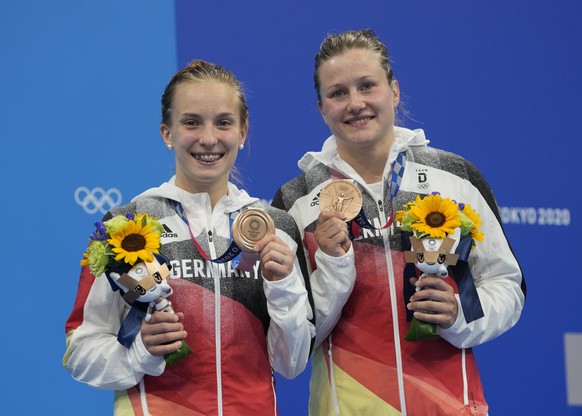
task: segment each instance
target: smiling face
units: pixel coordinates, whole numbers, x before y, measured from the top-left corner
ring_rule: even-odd
[[[377,52],[362,48],[348,49],[348,50],[321,63],[318,71],[319,91],[320,96],[319,109],[326,123],[337,140],[338,150],[344,160],[351,155],[369,151],[387,153],[394,139],[394,117],[400,94],[397,81],[389,82],[385,71],[380,64],[380,56]]]
[[[242,121],[239,96],[234,87],[223,82],[212,80],[191,80],[181,82],[175,86],[170,115],[166,122],[161,124],[160,130],[165,144],[174,146],[176,160],[176,185],[190,193],[208,192],[212,200],[216,201],[227,193],[229,175],[237,157],[239,146],[245,142],[249,124]]]

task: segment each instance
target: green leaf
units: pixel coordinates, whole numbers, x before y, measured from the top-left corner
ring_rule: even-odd
[[[436,329],[436,324],[429,323],[413,318],[408,332],[404,339],[407,341],[411,341],[434,340],[439,338]]]
[[[192,352],[188,345],[187,345],[185,341],[182,341],[181,347],[176,351],[170,354],[166,354],[164,357],[165,360],[168,365],[172,365],[176,363],[188,355]]]

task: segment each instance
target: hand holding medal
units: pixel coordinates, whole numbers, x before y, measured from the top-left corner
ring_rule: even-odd
[[[265,279],[272,281],[281,279],[289,275],[293,270],[293,266],[294,254],[286,243],[283,242],[275,233],[275,226],[273,220],[264,210],[255,208],[250,208],[241,212],[235,219],[232,226],[232,238],[237,245],[242,251],[240,263],[237,268],[240,270],[250,270],[256,262],[258,257],[261,263],[261,271]]]
[[[349,236],[348,223],[360,213],[362,202],[362,196],[360,190],[351,180],[339,179],[331,182],[322,189],[319,195],[319,204],[321,212],[317,221],[317,225],[314,236],[321,250],[328,255],[335,257],[343,256],[349,249],[351,245]]]
[[[320,191],[319,202],[321,213],[318,219],[318,226],[331,217],[323,214],[331,211],[338,218],[348,222],[348,234],[351,240],[359,237],[361,228],[373,230],[385,230],[393,224],[394,214],[392,202],[399,190],[403,175],[406,162],[406,151],[399,153],[391,165],[391,175],[383,180],[383,201],[379,201],[381,211],[389,209],[389,214],[385,225],[381,227],[376,227],[367,219],[363,209],[363,200],[361,192],[353,180],[346,179],[342,173],[334,169],[329,170],[333,180]],[[336,250],[336,254],[328,252],[315,235],[319,247],[326,253],[333,256],[340,256],[342,252]],[[342,248],[349,247],[349,244],[345,244]]]

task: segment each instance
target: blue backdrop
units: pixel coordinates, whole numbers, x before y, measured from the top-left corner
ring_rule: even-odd
[[[579,76],[582,5],[578,0],[540,1],[437,2],[371,0],[361,3],[334,0],[281,2],[257,1],[194,2],[186,0],[105,0],[97,2],[23,0],[0,3],[0,119],[3,125],[1,174],[3,235],[0,241],[1,275],[13,289],[4,296],[5,328],[1,350],[4,361],[1,374],[5,382],[0,404],[4,414],[103,415],[112,412],[112,394],[76,383],[60,365],[65,346],[64,324],[75,299],[79,261],[93,224],[111,204],[125,202],[146,188],[163,182],[173,173],[173,159],[159,138],[159,102],[164,86],[176,69],[198,57],[228,66],[245,84],[251,111],[250,150],[242,152],[238,162],[250,193],[270,200],[278,186],[298,173],[296,162],[305,151],[317,149],[329,133],[318,112],[313,84],[313,58],[326,33],[371,27],[387,44],[411,116],[404,126],[424,129],[433,146],[459,153],[474,162],[487,177],[498,199],[509,238],[525,273],[529,291],[525,310],[519,324],[505,335],[475,349],[492,415],[582,415],[582,408],[567,405],[563,333],[582,332],[578,302],[567,295],[578,291],[575,267],[569,263],[578,256],[575,230],[580,230],[578,142],[576,135],[581,127],[582,87]],[[293,381],[278,380],[281,416],[306,415],[308,371]]]

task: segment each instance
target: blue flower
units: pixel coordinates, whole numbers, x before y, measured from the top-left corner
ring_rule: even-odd
[[[90,239],[92,240],[105,241],[107,237],[106,235],[107,233],[106,229],[103,223],[104,222],[99,221],[95,223],[94,223],[96,230],[90,235]]]

